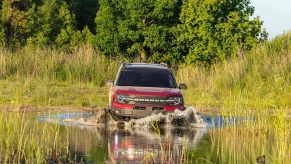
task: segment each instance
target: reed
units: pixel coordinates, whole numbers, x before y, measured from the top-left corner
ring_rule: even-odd
[[[68,159],[69,153],[67,149],[69,143],[65,139],[60,137],[60,126],[56,124],[52,125],[44,124],[39,123],[37,120],[30,121],[24,114],[16,113],[18,114],[6,113],[0,113],[0,150],[0,163],[44,163],[50,161],[65,161]]]
[[[254,117],[256,121],[246,121],[237,125],[229,125],[223,128],[219,129],[214,129],[210,131],[210,137],[216,153],[214,155],[210,160],[215,162],[222,163],[290,163],[291,161],[290,155],[291,151],[291,130],[290,117],[288,120],[287,109],[280,109],[276,115],[270,116],[262,114],[249,115],[244,115],[241,117]]]

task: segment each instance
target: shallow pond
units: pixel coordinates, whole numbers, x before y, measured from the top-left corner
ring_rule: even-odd
[[[75,162],[98,163],[106,162],[107,163],[138,163],[142,162],[157,163],[182,163],[186,161],[192,161],[198,159],[206,159],[213,158],[212,161],[216,161],[215,156],[209,153],[213,146],[209,133],[209,129],[216,128],[220,128],[223,124],[225,118],[218,116],[213,117],[209,116],[201,116],[208,127],[200,128],[176,127],[167,127],[155,129],[142,127],[138,128],[130,128],[122,129],[115,127],[106,127],[90,126],[72,122],[68,122],[65,120],[79,117],[83,115],[91,115],[88,113],[77,113],[62,113],[46,115],[38,115],[37,119],[43,122],[48,122],[60,124],[70,132],[68,138],[70,143],[69,148],[70,153],[75,157]],[[241,118],[228,118],[228,123],[240,122],[246,120]],[[64,137],[66,137],[67,133],[63,133]]]
[[[290,128],[290,120],[279,117],[250,116],[240,117],[201,116],[207,126],[203,128],[195,128],[187,126],[177,127],[166,126],[158,128],[140,127],[128,127],[118,128],[109,124],[106,126],[91,126],[78,121],[67,121],[76,118],[89,118],[93,114],[84,112],[42,113],[14,113],[10,112],[0,113],[0,163],[36,163],[37,160],[41,163],[141,163],[251,163],[291,163]]]

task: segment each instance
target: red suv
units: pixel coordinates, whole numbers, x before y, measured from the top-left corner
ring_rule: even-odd
[[[162,112],[173,112],[175,109],[184,110],[184,102],[182,94],[180,89],[185,89],[187,88],[185,84],[180,84],[178,88],[176,81],[172,72],[165,64],[154,64],[134,63],[130,63],[121,65],[117,75],[115,81],[108,81],[107,85],[111,86],[110,87],[109,96],[109,107],[116,118],[123,119],[127,120],[131,118],[140,118],[145,117],[153,113]]]

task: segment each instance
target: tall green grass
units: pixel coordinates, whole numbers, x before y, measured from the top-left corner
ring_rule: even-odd
[[[12,52],[8,51],[4,49],[0,49],[0,75],[1,79],[21,80],[32,79],[39,79],[51,81],[64,81],[72,83],[92,83],[97,86],[102,86],[105,84],[106,80],[113,79],[118,68],[121,62],[111,59],[106,58],[92,48],[88,47],[80,47],[70,52],[65,52],[54,49],[47,48],[45,49],[25,47],[25,48]]]
[[[58,106],[106,106],[107,102],[107,89],[103,87],[107,80],[113,80],[119,66],[122,62],[121,59],[111,59],[102,55],[97,51],[90,47],[80,47],[68,52],[61,51],[51,48],[39,48],[25,47],[25,48],[12,52],[5,49],[0,49],[0,105],[8,105],[19,106],[23,105]],[[197,66],[181,65],[175,70],[177,81],[188,83],[188,89],[184,93],[186,105],[192,105],[203,108],[207,107],[228,108],[269,109],[283,108],[285,107],[290,108],[291,90],[291,50],[291,31],[270,41],[259,45],[251,51],[247,52],[238,50],[234,57],[222,63],[215,64],[208,68]]]
[[[69,52],[64,52],[49,48],[43,49],[26,47],[15,52],[11,52],[4,49],[0,49],[0,105],[5,106],[10,106],[13,108],[18,108],[24,105],[45,106],[107,106],[107,89],[100,87],[105,85],[106,81],[114,79],[118,68],[119,68],[121,61],[116,59],[110,59],[106,58],[92,48],[88,47],[81,47]]]
[[[177,72],[177,77],[178,81],[188,83],[189,89],[183,92],[187,103],[203,108],[208,107],[216,107],[221,115],[226,115],[230,117],[241,117],[255,119],[252,121],[247,121],[238,125],[232,124],[224,128],[212,129],[210,132],[211,146],[210,155],[202,158],[213,163],[256,163],[261,160],[267,163],[290,163],[291,144],[291,128],[290,119],[291,109],[291,33],[289,32],[270,41],[260,45],[249,52],[238,51],[236,57],[222,63],[213,65],[211,68],[207,68],[191,66],[181,66]],[[194,157],[190,161],[196,163],[201,163],[202,161]]]
[[[223,63],[214,65],[210,68],[207,68],[195,66],[180,66],[177,72],[177,77],[178,81],[188,83],[189,89],[184,92],[187,103],[202,107],[208,106],[224,108],[235,107],[258,109],[269,109],[282,108],[286,107],[290,108],[291,104],[291,39],[291,33],[287,33],[266,43],[260,45],[251,51],[247,52],[238,51],[237,56]]]
[[[41,124],[37,120],[29,118],[23,114],[7,113],[0,113],[0,163],[45,163],[51,160],[52,161],[60,162],[61,161],[65,162],[65,161],[69,160],[68,142],[65,138],[61,138],[60,133],[60,125],[54,124],[55,125]]]
[[[214,129],[210,130],[210,136],[213,148],[211,153],[214,156],[209,156],[208,160],[217,163],[263,163],[262,160],[265,163],[290,163],[291,161],[290,154],[291,156],[291,129],[290,118],[288,118],[288,111],[285,109],[280,109],[275,115],[271,116],[261,113],[252,115],[248,114],[242,115],[247,118],[252,117],[256,119],[253,121],[246,121],[242,123],[237,125],[233,124],[227,126],[223,128]],[[232,112],[232,116],[236,117],[235,112]]]
[[[255,122],[247,122],[242,124],[221,129],[215,129],[211,131],[211,140],[213,144],[212,153],[217,154],[203,160],[218,163],[255,163],[258,156],[265,156],[266,162],[279,163],[290,163],[291,146],[290,141],[291,136],[290,132],[291,80],[291,31],[270,41],[262,44],[248,52],[240,50],[230,59],[223,63],[215,64],[209,68],[194,66],[181,65],[174,71],[178,82],[184,82],[188,84],[188,89],[183,91],[187,105],[193,105],[202,108],[213,107],[218,108],[223,115],[251,117],[257,118]],[[5,106],[9,106],[19,108],[23,105],[50,106],[107,106],[107,90],[104,86],[105,82],[114,78],[121,61],[117,59],[108,59],[90,47],[81,47],[69,52],[64,52],[49,48],[36,48],[27,47],[13,52],[0,48],[0,110]],[[32,126],[18,116],[6,116],[0,113],[0,163],[26,161],[30,163],[38,162],[43,163],[47,158],[56,154],[62,154],[66,157],[66,144],[62,145],[57,135],[59,131],[58,127],[44,127],[36,123]],[[51,145],[46,143],[59,143]],[[201,161],[193,160],[198,163]]]

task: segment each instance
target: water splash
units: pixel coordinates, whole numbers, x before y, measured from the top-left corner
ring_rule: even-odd
[[[185,111],[176,110],[172,113],[164,114],[160,113],[149,116],[144,118],[138,119],[133,119],[126,123],[126,127],[150,127],[154,125],[155,124],[161,127],[163,126],[168,127],[184,127],[199,128],[203,128],[207,126],[207,125],[203,120],[200,114],[192,107],[188,107]]]
[[[120,127],[118,128],[136,128],[138,127],[149,128],[154,125],[158,125],[160,127],[172,127],[203,128],[207,126],[207,125],[203,120],[200,114],[192,107],[188,107],[185,111],[176,110],[167,114],[157,113],[159,114],[153,114],[147,117],[139,119],[132,119],[128,122],[115,121],[112,116],[110,109],[103,109],[99,111],[96,111],[92,113],[87,113],[77,117],[63,119],[62,122],[69,123],[73,123],[78,125],[95,126]]]

